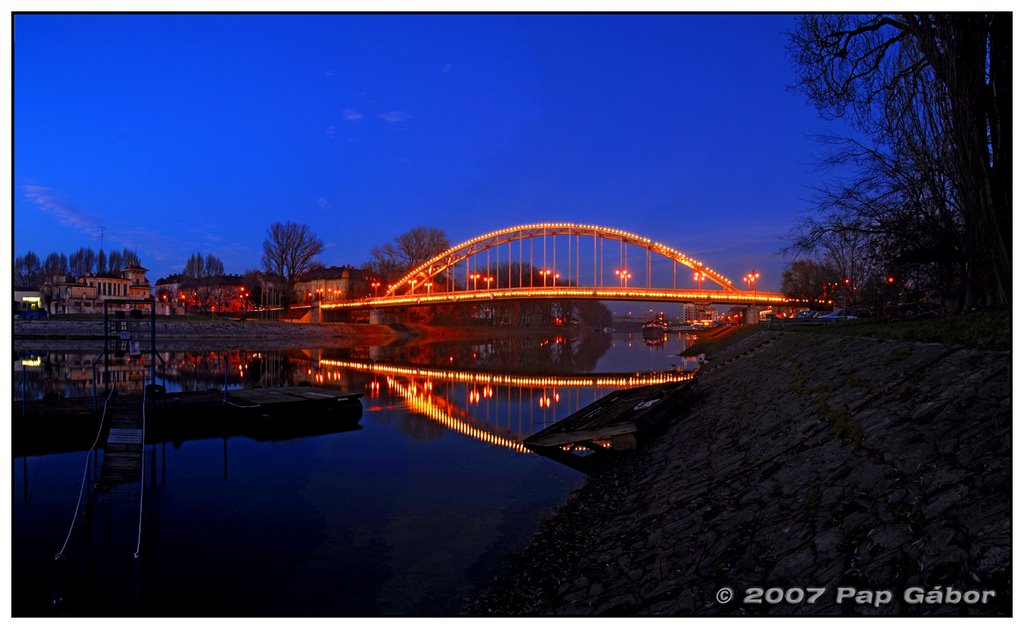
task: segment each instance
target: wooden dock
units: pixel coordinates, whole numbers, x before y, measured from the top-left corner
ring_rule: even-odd
[[[110,402],[109,427],[103,449],[103,461],[98,484],[100,488],[109,487],[117,484],[141,481],[141,471],[143,451],[143,433],[142,416],[143,410],[141,401],[115,395]]]
[[[349,392],[317,387],[296,386],[264,389],[230,390],[225,397],[224,391],[164,392],[158,387],[149,389],[146,398],[146,444],[169,442],[177,443],[199,439],[244,436],[260,441],[273,441],[329,434],[359,429],[358,422],[362,415],[361,392]],[[23,416],[20,402],[16,402],[12,419],[12,450],[15,457],[87,450],[98,430],[103,404],[100,399],[95,414],[93,398],[29,401]],[[113,452],[124,451],[126,468],[137,434],[128,431],[142,428],[126,416],[119,419],[107,442]],[[122,394],[111,400],[116,415],[128,414],[121,407],[142,410],[142,396],[138,394]]]
[[[615,391],[527,438],[523,443],[528,449],[585,472],[591,471],[600,458],[610,450],[635,449],[638,441],[652,438],[663,429],[669,419],[686,408],[695,394],[693,381],[660,384]],[[588,451],[592,454],[580,455]]]

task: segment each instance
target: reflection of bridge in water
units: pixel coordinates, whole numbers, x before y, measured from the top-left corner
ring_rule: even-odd
[[[471,239],[453,247],[418,266],[391,285],[364,298],[321,302],[321,310],[370,310],[416,306],[531,299],[551,300],[556,299],[617,301],[655,301],[733,304],[762,307],[787,305],[791,301],[781,293],[756,290],[756,278],[743,278],[748,282],[746,291],[739,289],[724,275],[701,262],[671,247],[626,231],[599,226],[568,223],[541,223],[500,229]],[[705,280],[721,288],[712,290],[702,288]]]
[[[371,375],[373,379],[366,383],[367,397],[371,402],[384,394],[403,400],[411,411],[448,429],[492,445],[497,445],[522,453],[530,453],[522,444],[527,437],[617,389],[691,380],[695,372],[676,371],[584,374],[576,375],[537,375],[496,373],[483,371],[414,366],[365,361],[320,359],[320,371],[340,370]]]

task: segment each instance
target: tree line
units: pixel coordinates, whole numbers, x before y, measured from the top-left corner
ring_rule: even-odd
[[[126,248],[121,251],[114,250],[108,254],[101,249],[98,253],[87,247],[82,247],[69,256],[61,252],[50,252],[43,261],[32,250],[16,258],[14,264],[14,283],[17,288],[24,290],[35,290],[55,277],[76,279],[94,274],[116,274],[128,266],[140,265],[140,260],[135,252]]]
[[[1011,304],[1012,82],[1012,14],[1008,13],[810,15],[802,17],[788,44],[798,77],[796,87],[825,118],[845,120],[855,132],[821,138],[828,152],[823,164],[846,173],[838,182],[820,188],[816,213],[794,228],[787,252],[811,257],[804,260],[819,263],[837,280],[866,288],[892,279],[898,286],[923,294],[941,293],[956,300],[962,311]],[[799,275],[808,272],[806,264],[793,270]]]

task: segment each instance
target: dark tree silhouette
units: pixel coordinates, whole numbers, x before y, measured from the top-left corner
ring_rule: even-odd
[[[851,166],[857,174],[843,183],[823,191],[820,207],[824,218],[807,220],[794,234],[794,248],[809,252],[840,232],[856,232],[869,239],[873,255],[891,269],[902,268],[907,275],[925,268],[937,286],[960,286],[963,310],[1011,303],[1011,248],[1012,136],[1011,132],[1012,42],[1011,13],[962,13],[954,14],[805,15],[789,41],[799,78],[798,86],[825,117],[847,119],[864,137],[828,138],[832,151],[826,163]]]
[[[781,290],[788,297],[800,301],[806,306],[815,306],[824,307],[822,300],[824,295],[827,302],[828,287],[840,280],[840,274],[832,265],[807,258],[792,261],[783,272]]]
[[[289,309],[293,299],[297,278],[312,267],[315,257],[322,252],[324,246],[322,241],[313,233],[308,225],[289,222],[275,223],[268,228],[267,237],[263,244],[262,264],[267,272],[276,275],[282,281],[283,305],[285,310]]]
[[[70,273],[75,280],[88,275],[94,272],[96,267],[96,253],[90,248],[80,248],[68,258],[69,270]]]
[[[14,283],[16,288],[24,290],[37,290],[42,280],[42,267],[38,257],[34,252],[30,251],[24,255],[17,257],[14,264]]]
[[[224,273],[224,267],[222,261],[216,256],[208,253],[205,257],[198,252],[190,256],[182,272],[182,278],[184,285],[193,290],[196,303],[201,306],[207,306],[211,303],[213,292],[218,280]]]
[[[54,277],[58,277],[62,280],[68,273],[68,258],[64,254],[56,252],[51,252],[44,261],[43,268],[44,281],[52,281]]]
[[[418,226],[396,237],[393,242],[371,248],[371,259],[366,265],[373,273],[389,283],[398,279],[406,272],[449,248],[450,242],[442,229]]]

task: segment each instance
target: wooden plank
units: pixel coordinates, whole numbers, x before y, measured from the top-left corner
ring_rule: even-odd
[[[108,441],[124,441],[141,442],[142,436],[142,430],[135,428],[111,428],[109,432]]]
[[[289,390],[288,392],[290,395],[304,399],[321,401],[329,399],[339,399],[338,395],[334,393],[328,393],[312,390],[304,391],[300,388],[296,390]]]
[[[100,471],[99,486],[108,488],[120,484],[141,481],[141,473],[143,450],[142,411],[141,396],[116,396],[110,409],[110,425],[104,445],[103,463]]]

